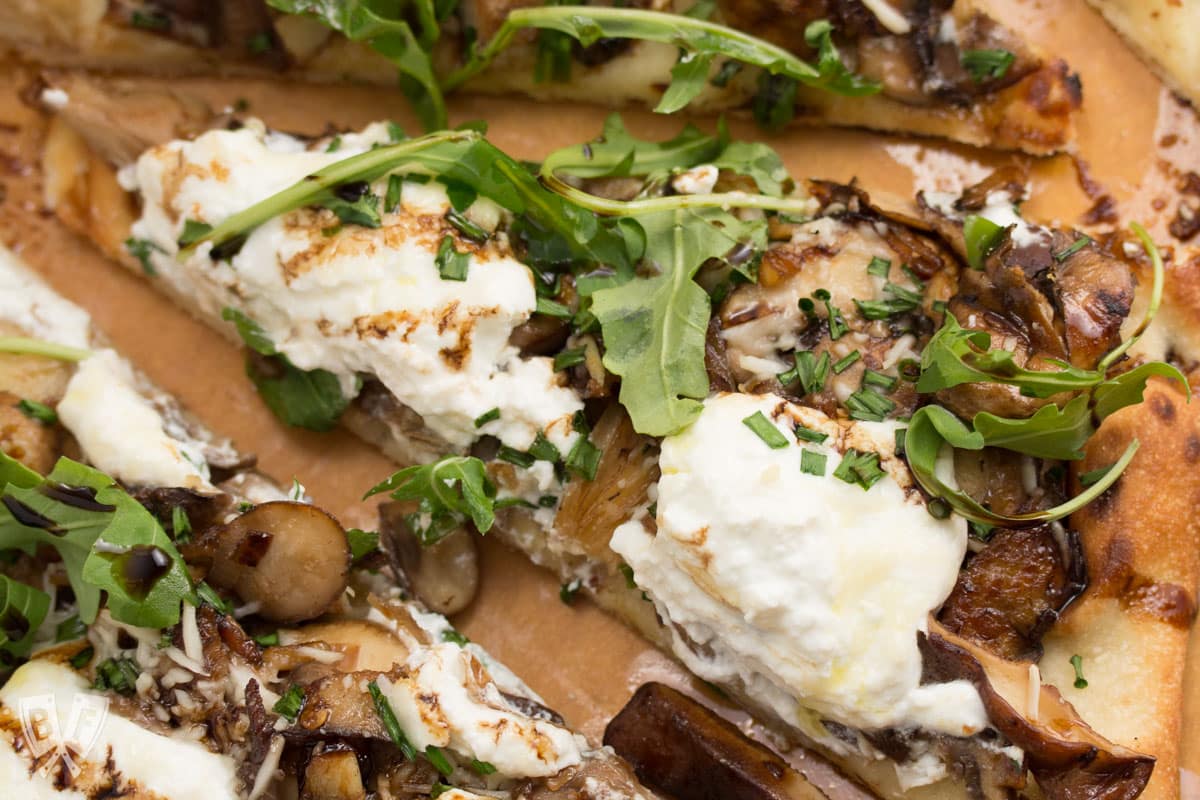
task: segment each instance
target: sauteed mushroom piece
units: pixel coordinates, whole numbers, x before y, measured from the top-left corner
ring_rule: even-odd
[[[479,576],[477,545],[473,533],[465,528],[459,528],[432,544],[422,546],[404,520],[404,516],[410,509],[406,504],[393,502],[380,505],[381,528],[389,540],[390,550],[414,594],[432,610],[445,615],[453,614],[466,608],[474,597],[478,588]]]
[[[351,557],[345,533],[337,521],[320,509],[302,503],[279,501],[259,505],[228,523],[205,531],[198,544],[212,548],[212,565],[207,578],[214,586],[232,591],[245,603],[257,604],[257,613],[266,619],[280,623],[292,623],[316,617],[323,613],[339,598],[346,587]]]

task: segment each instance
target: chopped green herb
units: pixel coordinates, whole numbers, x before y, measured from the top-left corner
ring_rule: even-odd
[[[471,642],[468,638],[453,628],[445,628],[440,635],[443,642],[453,643],[463,647]]]
[[[47,425],[54,425],[58,420],[58,416],[54,409],[46,405],[39,402],[27,399],[22,399],[17,403],[17,407],[25,416]]]
[[[969,536],[979,541],[986,542],[990,539],[994,532],[995,526],[991,524],[979,522],[974,520],[968,520]]]
[[[896,406],[893,401],[869,389],[861,389],[851,395],[845,403],[852,419],[867,421],[883,421],[886,417]]]
[[[172,508],[172,528],[171,532],[173,540],[177,543],[183,543],[190,541],[192,529],[189,517],[183,506],[177,505]]]
[[[1083,677],[1082,656],[1075,654],[1069,659],[1073,667],[1075,675],[1074,686],[1077,689],[1084,689],[1088,687],[1088,681]]]
[[[342,139],[341,135],[335,135],[331,140],[327,147],[325,152],[329,153],[336,152],[342,147]]]
[[[907,432],[907,428],[897,428],[894,433],[894,444],[895,454],[898,456],[904,456],[906,438]]]
[[[876,256],[872,258],[868,265],[867,270],[868,274],[873,276],[886,278],[889,273],[891,265],[891,261],[887,259],[881,258]]]
[[[845,452],[841,461],[832,475],[847,483],[856,484],[864,489],[868,490],[887,474],[881,468],[878,454],[873,452],[863,452],[852,448]]]
[[[998,80],[1005,76],[1015,61],[1015,56],[1012,52],[1002,49],[971,49],[963,52],[961,56],[961,64],[975,83],[982,83],[989,80]]]
[[[478,429],[491,422],[500,419],[500,409],[496,407],[482,414],[474,420],[474,427]]]
[[[195,593],[199,601],[212,606],[223,614],[228,614],[232,612],[232,605],[218,594],[215,589],[206,582],[201,581],[195,588]]]
[[[453,774],[454,769],[447,757],[441,748],[433,745],[426,746],[425,754],[427,759],[442,776],[448,777]]]
[[[797,424],[794,428],[794,434],[797,440],[815,443],[821,443],[825,441],[829,438],[828,434],[808,428],[802,425]]]
[[[484,243],[489,237],[489,233],[457,210],[451,209],[447,214],[447,221],[465,237],[478,243]]]
[[[367,531],[357,528],[351,528],[346,531],[347,538],[351,553],[352,563],[358,561],[379,549],[380,535],[377,531]]]
[[[405,735],[392,709],[388,700],[378,686],[376,681],[371,681],[367,686],[375,706],[376,712],[393,743],[398,747],[405,758],[411,761],[416,758],[417,752]]]
[[[55,642],[58,643],[79,639],[85,636],[87,632],[87,627],[77,615],[73,615],[58,624],[55,630]]]
[[[863,382],[863,386],[874,386],[882,389],[886,391],[890,391],[894,389],[898,382],[898,378],[870,369],[864,371]]]
[[[528,452],[520,451],[506,445],[502,445],[497,452],[497,458],[501,460],[523,468],[528,468],[532,466],[537,459]]]
[[[769,420],[762,411],[758,411],[742,420],[743,424],[756,434],[766,444],[773,449],[780,449],[788,446],[788,440],[779,430],[774,423]]]
[[[286,719],[290,723],[294,723],[299,715],[305,700],[305,693],[302,687],[296,684],[290,684],[273,706],[273,711]]]
[[[382,223],[379,205],[381,199],[370,190],[370,184],[364,180],[347,182],[334,186],[326,196],[317,199],[315,204],[332,212],[341,223],[379,229]]]
[[[849,328],[841,311],[833,306],[830,300],[826,299],[824,302],[827,313],[827,320],[829,328],[830,340],[836,340],[840,338],[848,332]]]
[[[1094,241],[1092,238],[1086,235],[1082,235],[1070,245],[1061,251],[1052,253],[1053,258],[1060,263],[1064,261]]]
[[[799,380],[804,394],[813,394],[821,391],[824,387],[830,367],[830,358],[828,352],[823,352],[818,360],[811,351],[799,351],[794,354],[795,365],[793,369],[778,376],[781,383],[785,385]]]
[[[399,209],[402,199],[404,178],[396,173],[388,176],[388,182],[384,200],[384,211],[388,213],[394,213]]]
[[[573,315],[571,310],[565,305],[549,299],[537,297],[535,311],[552,317],[564,319],[570,319]]]
[[[470,262],[470,254],[460,252],[456,249],[454,238],[447,234],[441,241],[435,261],[440,275],[444,280],[466,281]]]
[[[1006,228],[978,215],[969,215],[964,219],[963,232],[968,265],[974,270],[983,270],[985,259],[999,244],[1005,232]]]
[[[600,460],[602,456],[602,450],[589,440],[586,434],[579,437],[573,445],[564,462],[567,469],[588,481],[594,480],[597,473]]]
[[[861,359],[861,354],[859,350],[855,349],[832,365],[832,369],[835,374],[840,374]]]
[[[544,433],[539,431],[528,451],[535,459],[555,463],[561,459],[561,455],[559,449],[545,437]]]
[[[140,262],[144,273],[149,276],[155,276],[157,273],[151,262],[151,254],[155,252],[164,253],[163,249],[153,242],[147,239],[140,239],[131,237],[124,240],[124,246],[129,253]]]
[[[186,247],[198,241],[210,233],[214,229],[209,224],[189,219],[184,220],[184,226],[177,243],[181,248]]]
[[[711,79],[710,83],[718,88],[722,88],[726,87],[731,79],[741,71],[743,67],[742,63],[734,60],[726,60],[721,65]]]
[[[469,519],[481,534],[486,533],[494,523],[495,487],[487,477],[485,464],[477,458],[466,456],[447,456],[433,463],[408,467],[397,472],[367,492],[364,499],[386,491],[397,501],[419,500],[418,512],[405,517],[406,522],[421,543],[427,545],[436,542]]]
[[[94,648],[88,645],[69,658],[69,663],[75,670],[81,670],[87,666],[91,661],[95,654]]]
[[[253,637],[254,641],[261,647],[269,647],[278,646],[280,642],[280,639],[278,631],[273,631],[271,632]]]
[[[140,672],[135,662],[128,658],[110,658],[98,665],[96,669],[96,675],[93,687],[99,690],[110,690],[125,695],[133,695],[136,690],[136,682]]]
[[[582,581],[577,578],[561,585],[559,595],[561,602],[567,605],[572,605],[578,593],[582,587]]]
[[[553,495],[544,495],[538,498],[537,506],[544,508],[553,508],[557,506],[558,502],[558,498]]]
[[[471,769],[480,775],[490,775],[495,773],[497,769],[494,765],[488,762],[474,759],[470,762]]]
[[[436,800],[443,794],[453,789],[455,787],[439,782],[435,782],[430,789],[429,796],[432,800]]]
[[[564,350],[554,356],[553,363],[553,369],[556,371],[561,371],[577,365],[584,363],[586,355],[586,347],[582,346]]]
[[[801,459],[801,472],[812,475],[819,476],[824,476],[826,472],[827,460],[828,455],[807,449],[803,449]]]

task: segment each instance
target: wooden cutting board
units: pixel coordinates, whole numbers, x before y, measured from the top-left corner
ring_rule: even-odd
[[[1142,220],[1162,243],[1176,206],[1174,186],[1183,171],[1200,169],[1200,126],[1192,109],[1175,100],[1083,0],[990,0],[994,14],[1064,58],[1082,75],[1085,96],[1077,154],[1041,160],[993,153],[932,141],[852,131],[797,129],[767,139],[781,152],[793,175],[859,181],[869,192],[911,197],[917,188],[953,189],[979,179],[997,165],[1018,161],[1030,167],[1033,199],[1024,207],[1029,217],[1073,224],[1101,197],[1110,195],[1123,220]],[[0,238],[19,252],[63,294],[88,309],[118,347],[157,382],[178,396],[214,430],[232,437],[243,450],[256,452],[263,469],[285,482],[298,476],[318,503],[336,513],[347,526],[375,527],[372,507],[359,501],[364,490],[392,471],[392,465],[361,442],[342,432],[321,435],[285,428],[265,410],[243,373],[240,353],[206,328],[180,313],[136,277],[111,264],[65,230],[42,207],[37,164],[43,121],[20,102],[19,94],[36,72],[14,64],[0,66]],[[572,723],[595,740],[638,684],[653,679],[688,684],[679,667],[583,600],[568,608],[559,599],[558,581],[491,541],[484,540],[482,587],[473,606],[454,620],[461,630],[510,665]],[[386,117],[417,129],[401,95],[376,88],[317,87],[240,80],[234,83],[173,81],[172,89],[204,98],[217,108],[243,100],[273,127],[304,133],[321,133],[329,123],[349,129]],[[606,111],[583,106],[541,105],[510,99],[456,97],[451,102],[451,122],[487,119],[494,144],[518,157],[538,159],[552,149],[597,135]],[[1200,773],[1200,658],[1195,647],[1190,662],[1184,766]],[[674,135],[684,119],[631,111],[624,116],[632,131],[647,138]],[[732,123],[734,136],[763,138],[745,119]],[[1192,796],[1200,797],[1200,783],[1192,783]],[[711,131],[713,119],[695,122]]]

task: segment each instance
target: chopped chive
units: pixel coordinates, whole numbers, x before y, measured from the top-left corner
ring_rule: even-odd
[[[523,468],[528,468],[532,466],[537,459],[531,453],[520,451],[506,445],[502,445],[497,452],[497,458]]]
[[[882,277],[886,278],[889,273],[891,265],[891,261],[887,259],[881,258],[876,256],[872,258],[868,265],[867,270],[868,274],[877,277]]]
[[[46,405],[39,402],[27,399],[21,399],[17,404],[17,408],[27,417],[33,419],[46,425],[54,425],[58,420],[58,416],[54,409]]]
[[[1074,687],[1078,689],[1083,689],[1088,687],[1088,681],[1084,678],[1082,664],[1082,656],[1075,654],[1069,659],[1074,669],[1075,674]]]
[[[430,745],[426,747],[425,753],[426,757],[432,766],[444,777],[450,777],[453,773],[454,769],[444,752],[438,746]]]
[[[444,280],[466,281],[470,263],[470,254],[457,251],[453,236],[447,235],[441,241],[435,261],[440,275]]]
[[[399,175],[394,174],[389,175],[387,187],[384,200],[384,209],[386,212],[393,213],[397,211],[401,203],[404,178]]]
[[[411,761],[415,759],[417,752],[405,735],[398,722],[387,698],[383,694],[374,680],[368,684],[368,689],[374,703],[376,712],[393,743],[398,747],[405,758]]]
[[[535,312],[553,317],[565,319],[570,319],[573,315],[570,309],[565,305],[549,299],[538,297],[536,300]]]
[[[558,502],[558,498],[553,495],[544,495],[538,498],[537,504],[539,507],[546,508],[553,508],[557,506]]]
[[[69,662],[72,667],[77,670],[81,670],[89,664],[95,653],[94,648],[89,645],[80,650],[74,655],[70,657]]]
[[[78,615],[73,615],[58,624],[55,631],[55,642],[58,643],[75,640],[81,638],[86,635],[87,630],[87,626],[83,623]]]
[[[467,238],[480,243],[485,242],[489,237],[489,233],[484,229],[456,210],[452,209],[446,215],[448,222]]]
[[[827,461],[827,455],[807,449],[803,449],[801,459],[801,472],[816,476],[824,476],[826,471]]]
[[[582,586],[582,581],[577,578],[561,585],[559,595],[561,603],[569,606],[573,604],[579,591]]]
[[[1056,261],[1061,263],[1089,244],[1093,242],[1092,238],[1086,235],[1082,235],[1065,249],[1056,253],[1052,253],[1052,256]]]
[[[873,452],[864,452],[851,448],[845,452],[833,475],[844,482],[858,485],[865,490],[869,490],[872,486],[886,475],[880,464],[878,454]]]
[[[185,509],[181,506],[176,506],[172,508],[172,528],[173,538],[176,543],[185,543],[190,540],[192,529],[189,517]]]
[[[586,435],[582,435],[576,441],[569,452],[564,463],[566,468],[588,481],[594,480],[598,470],[598,466],[602,455],[602,450],[591,442]]]
[[[772,449],[780,449],[789,446],[786,438],[772,422],[760,410],[742,420],[742,422]]]
[[[798,306],[801,311],[806,314],[807,317],[813,317],[815,312],[815,305],[812,299],[806,298],[801,298],[798,302]]]
[[[898,382],[898,377],[888,375],[868,368],[864,373],[863,382],[863,386],[873,386],[881,388],[887,391],[893,390]]]
[[[575,412],[572,416],[572,429],[576,432],[586,435],[591,432],[591,428],[588,422],[584,411],[581,409]]]
[[[402,127],[397,123],[393,121],[388,121],[386,125],[390,142],[397,143],[408,138],[406,133]]]
[[[972,49],[964,51],[961,55],[961,64],[975,83],[982,83],[988,80],[996,80],[1004,77],[1015,61],[1015,55],[1010,51],[1003,49]]]
[[[802,425],[797,424],[794,428],[794,434],[797,440],[815,443],[822,443],[828,439],[828,434],[808,428]]]
[[[480,775],[490,775],[495,773],[497,769],[494,765],[488,762],[476,759],[472,759],[470,766],[473,771]]]
[[[110,658],[97,666],[94,688],[103,690],[107,689],[125,695],[133,695],[136,690],[136,682],[140,672],[136,663],[128,658]]]
[[[261,647],[270,647],[279,645],[280,639],[278,631],[273,631],[268,633],[253,637],[254,641]]]
[[[330,153],[337,152],[342,147],[342,139],[341,135],[335,135],[327,147],[325,152]]]
[[[291,684],[272,708],[274,712],[287,719],[290,724],[295,722],[302,708],[305,697],[304,691],[298,684]]]
[[[476,418],[473,423],[474,428],[478,429],[491,422],[500,419],[500,409],[495,407]]]
[[[547,461],[553,463],[557,462],[562,458],[559,449],[543,435],[540,431],[527,452],[537,460]]]
[[[828,317],[828,321],[830,336],[831,340],[837,340],[850,331],[841,311],[833,306],[829,301],[825,301],[825,305]]]
[[[822,353],[819,359],[810,351],[802,351],[795,354],[796,369],[804,394],[814,394],[824,389],[830,367],[830,357],[827,351]]]
[[[832,365],[832,369],[835,374],[840,374],[862,358],[859,350],[855,349],[850,353]]]
[[[883,421],[890,412],[895,409],[896,405],[893,401],[869,389],[861,389],[850,396],[845,403],[852,419],[877,422]]]
[[[561,371],[585,362],[586,347],[580,345],[580,347],[564,350],[554,356],[553,363],[553,367],[554,371]]]
[[[453,628],[446,628],[441,633],[442,642],[453,643],[463,647],[471,642],[468,638]]]

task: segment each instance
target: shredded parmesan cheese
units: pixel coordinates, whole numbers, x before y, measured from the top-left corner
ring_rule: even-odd
[[[1041,685],[1040,670],[1036,664],[1029,664],[1029,678],[1027,688],[1027,718],[1035,722],[1039,717],[1039,704],[1041,689]]]
[[[879,21],[889,32],[898,35],[905,35],[911,32],[911,25],[905,16],[898,11],[885,0],[862,0],[863,4]]]

